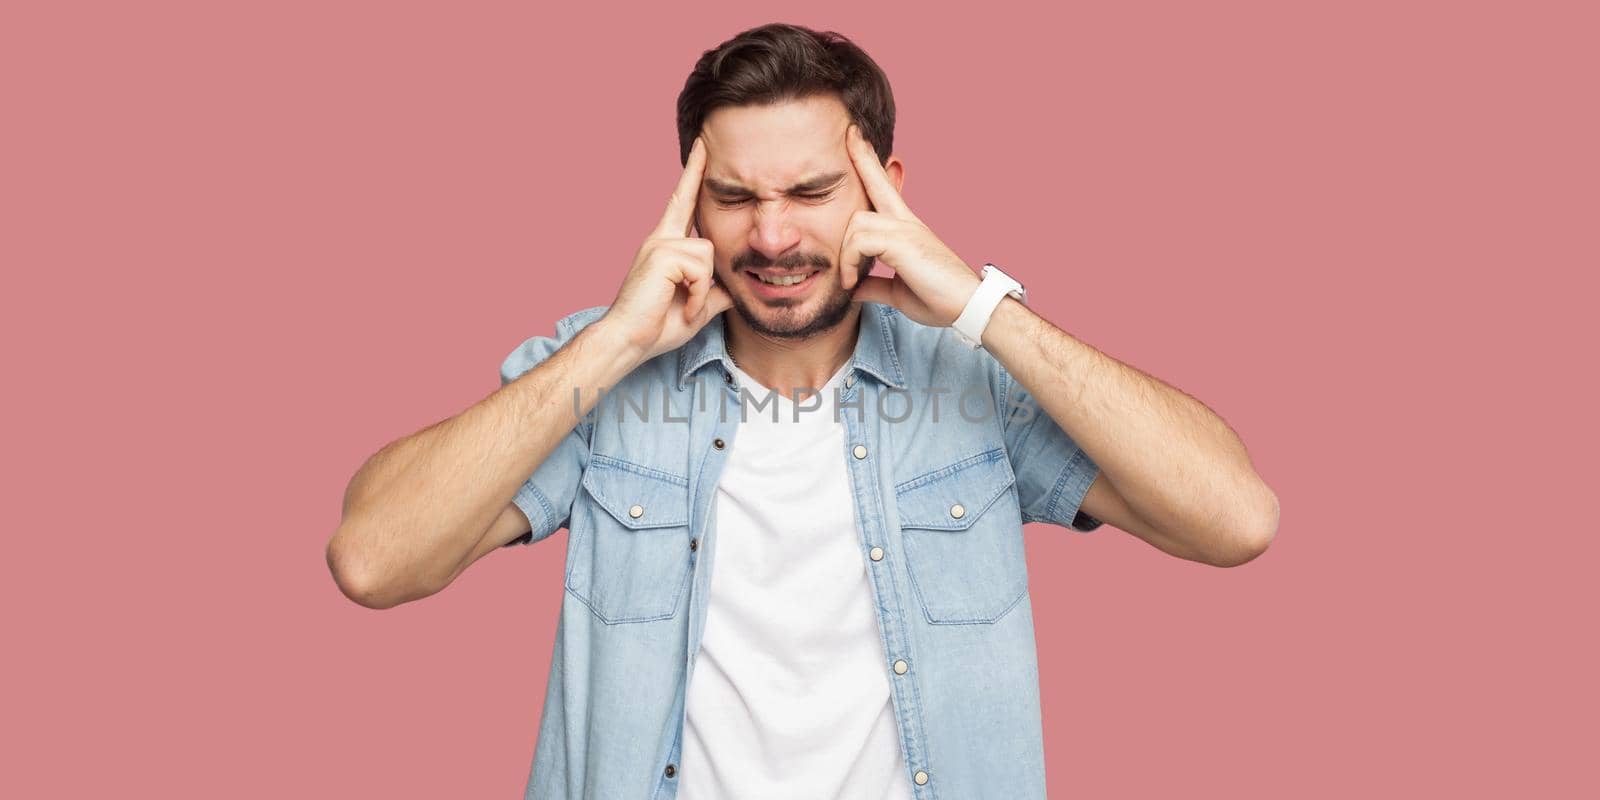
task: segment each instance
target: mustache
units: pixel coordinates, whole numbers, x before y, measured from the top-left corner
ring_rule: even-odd
[[[771,259],[756,251],[746,251],[733,258],[729,264],[735,270],[746,268],[773,267],[786,268],[807,267],[832,268],[832,262],[826,257],[819,254],[803,253],[792,253],[786,254],[775,260]]]

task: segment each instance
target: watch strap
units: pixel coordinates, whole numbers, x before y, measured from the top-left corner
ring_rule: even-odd
[[[959,339],[974,349],[981,348],[981,337],[994,311],[1007,295],[1015,297],[1020,301],[1025,301],[1025,291],[1021,285],[994,265],[985,263],[982,271],[983,279],[961,313],[951,325]]]

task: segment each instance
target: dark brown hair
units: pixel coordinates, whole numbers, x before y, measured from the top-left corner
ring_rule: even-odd
[[[891,154],[895,115],[894,101],[888,79],[875,62],[861,49],[843,35],[831,31],[819,32],[796,25],[772,22],[740,33],[700,56],[677,99],[677,125],[680,144],[680,164],[685,162],[707,116],[718,107],[775,104],[822,94],[836,94],[882,162]]]

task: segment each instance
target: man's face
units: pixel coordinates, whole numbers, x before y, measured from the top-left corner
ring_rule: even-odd
[[[874,259],[852,265],[836,264],[847,225],[853,212],[871,207],[846,147],[846,133],[850,120],[843,102],[828,94],[774,105],[717,108],[701,127],[708,158],[696,213],[698,234],[714,243],[716,280],[729,291],[735,309],[754,330],[774,337],[803,338],[836,326],[848,313],[852,299],[841,283],[841,267],[866,275]],[[885,166],[898,190],[904,173],[896,157]]]

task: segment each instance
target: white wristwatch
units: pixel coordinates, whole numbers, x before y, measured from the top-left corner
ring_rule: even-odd
[[[958,317],[951,325],[959,339],[975,349],[981,348],[981,335],[986,328],[994,311],[1007,295],[1011,296],[1022,302],[1026,302],[1024,286],[991,263],[985,263],[981,272],[983,280]]]

